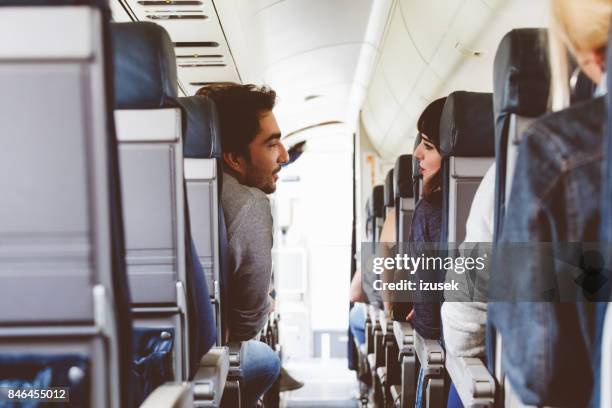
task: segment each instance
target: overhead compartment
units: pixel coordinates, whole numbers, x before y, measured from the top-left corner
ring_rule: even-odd
[[[175,46],[175,52],[177,59],[177,71],[180,85],[187,95],[192,95],[203,85],[216,82],[240,82],[240,78],[214,6],[212,0],[114,0],[121,4],[139,21],[149,21],[160,25],[167,30]]]

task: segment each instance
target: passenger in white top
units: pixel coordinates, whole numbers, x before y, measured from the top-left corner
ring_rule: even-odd
[[[441,312],[444,340],[447,352],[458,357],[484,357],[485,351],[485,332],[487,317],[487,304],[482,302],[448,301],[443,303]],[[493,242],[494,216],[495,164],[492,164],[483,178],[474,196],[466,225],[466,236],[464,242]],[[452,278],[456,274],[447,274],[447,278]]]

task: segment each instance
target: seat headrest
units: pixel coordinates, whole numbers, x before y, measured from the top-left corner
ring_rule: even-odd
[[[115,109],[155,109],[178,106],[178,92],[176,60],[172,41],[165,29],[158,25],[150,22],[137,22],[133,23],[111,23],[111,29],[114,51],[115,99]]]
[[[505,35],[498,46],[494,62],[494,109],[496,118],[506,114],[515,114],[528,117],[537,117],[547,112],[550,84],[550,73],[548,55],[547,30],[543,28],[523,28],[512,30]]]
[[[384,190],[384,203],[385,207],[394,207],[395,204],[394,199],[395,198],[394,193],[394,168],[388,171],[385,179]]]
[[[192,96],[190,97],[179,98],[180,103],[186,113],[187,121],[183,142],[183,149],[184,157],[189,158],[221,158],[221,144],[218,123],[218,116],[216,107],[212,99],[206,96]]]
[[[377,185],[373,187],[371,202],[372,216],[379,218],[384,217],[384,185]]]
[[[494,138],[493,105],[492,94],[461,91],[450,93],[445,104],[440,123],[440,152],[445,157],[453,156],[458,157],[494,157]]]
[[[412,155],[406,154],[398,157],[395,163],[394,172],[394,188],[395,198],[410,198],[414,196],[413,185],[413,170]]]

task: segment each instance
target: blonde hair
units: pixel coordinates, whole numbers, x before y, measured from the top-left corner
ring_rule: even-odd
[[[568,58],[568,50],[574,58],[579,51],[599,51],[606,48],[608,41],[608,36],[612,6],[612,0],[551,0],[551,10],[552,16],[549,34],[549,47],[552,79],[551,88],[551,99],[553,110],[563,109],[569,105],[570,95],[569,83],[570,71],[570,62]]]

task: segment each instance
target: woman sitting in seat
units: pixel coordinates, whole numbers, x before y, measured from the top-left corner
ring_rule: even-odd
[[[442,158],[439,148],[439,123],[446,98],[440,98],[431,103],[422,113],[417,125],[420,133],[420,141],[413,154],[419,161],[419,174],[423,181],[422,196],[415,208],[410,230],[409,240],[411,251],[421,246],[420,244],[440,242],[440,238],[443,215],[442,204],[442,179],[441,172]],[[411,322],[416,331],[426,339],[440,339],[440,304],[428,302],[415,302],[406,319]]]
[[[426,107],[419,119],[417,125],[420,135],[420,140],[413,154],[419,161],[419,173],[423,183],[422,196],[415,208],[410,229],[408,249],[411,253],[417,251],[413,256],[419,256],[428,247],[427,243],[435,243],[440,242],[443,216],[442,201],[442,179],[441,172],[442,158],[439,148],[439,125],[446,98],[439,98]],[[393,303],[394,318],[403,310],[408,312],[405,320],[410,321],[418,334],[427,339],[440,339],[441,335],[440,310],[440,302],[429,301],[409,303]],[[416,407],[422,406],[423,386],[423,379],[424,373],[421,368],[418,379],[416,403]],[[419,280],[439,280],[436,271],[417,271],[416,275]]]

